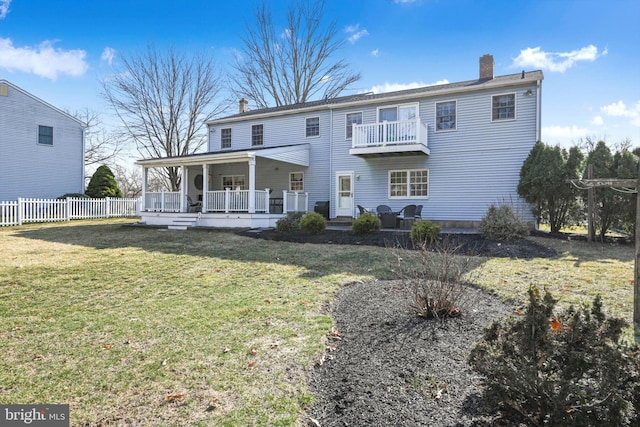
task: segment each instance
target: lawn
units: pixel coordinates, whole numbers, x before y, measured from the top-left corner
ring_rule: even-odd
[[[325,309],[340,286],[349,282],[391,278],[388,251],[380,247],[300,244],[245,238],[230,232],[207,230],[176,232],[123,226],[132,220],[112,220],[30,225],[0,229],[0,352],[0,403],[69,403],[73,425],[296,425],[306,404],[311,400],[304,376],[323,350],[325,336],[333,325]],[[473,273],[479,285],[515,302],[524,300],[529,283],[545,285],[566,303],[588,301],[600,291],[611,311],[631,321],[632,312],[633,246],[616,247],[542,239],[541,243],[555,246],[561,255],[556,259],[478,259]]]

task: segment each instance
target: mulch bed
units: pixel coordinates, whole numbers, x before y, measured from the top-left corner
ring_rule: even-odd
[[[467,365],[467,357],[474,344],[480,340],[484,330],[495,320],[510,315],[512,308],[495,297],[471,286],[467,287],[466,302],[459,317],[441,320],[419,318],[409,310],[411,292],[402,282],[395,280],[351,283],[343,287],[328,309],[336,324],[334,332],[328,335],[326,351],[309,374],[309,387],[315,401],[307,410],[302,423],[311,426],[501,426],[514,425],[500,419],[497,413],[483,404],[480,377]],[[412,248],[409,233],[381,232],[373,235],[357,236],[348,231],[330,230],[318,237],[299,233],[281,234],[273,230],[253,230],[242,234],[256,238],[303,243],[365,245]],[[534,258],[557,256],[554,250],[525,239],[507,243],[487,240],[476,234],[452,234],[442,236],[457,253],[494,257]]]

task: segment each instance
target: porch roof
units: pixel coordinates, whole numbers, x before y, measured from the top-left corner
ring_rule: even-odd
[[[184,156],[180,156],[137,160],[136,164],[148,167],[192,166],[192,165],[215,164],[240,162],[244,162],[259,157],[288,163],[303,166],[309,166],[309,160],[310,144],[303,144],[292,145],[269,148],[253,148],[249,150],[242,150],[210,153],[202,153]]]

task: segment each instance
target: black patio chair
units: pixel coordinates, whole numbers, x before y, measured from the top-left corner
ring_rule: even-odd
[[[376,209],[378,215],[385,213],[393,213],[393,212],[389,206],[385,205],[378,205]]]
[[[396,228],[397,224],[397,214],[393,212],[389,206],[385,205],[379,205],[376,209],[379,218],[381,222],[381,228]]]
[[[404,227],[406,221],[414,221],[416,218],[416,210],[417,206],[413,204],[406,206],[402,208],[398,214],[398,219],[400,223],[401,221],[402,226]]]
[[[423,207],[423,205],[417,205],[416,208],[415,215],[415,219],[422,219],[422,215],[421,215]]]
[[[365,214],[370,213],[369,210],[368,210],[360,205],[357,205],[357,207],[359,211],[359,215],[361,216]]]
[[[188,207],[188,213],[193,213],[202,212],[202,204],[200,201],[196,202],[193,202],[193,201],[189,195],[186,196],[187,199]]]

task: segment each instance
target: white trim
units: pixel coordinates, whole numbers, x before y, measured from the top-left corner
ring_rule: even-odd
[[[388,170],[388,178],[387,182],[388,194],[388,198],[393,200],[402,199],[417,199],[424,200],[429,199],[430,189],[430,171],[427,167],[422,169],[400,169]],[[410,177],[411,172],[416,172],[419,171],[421,172],[426,171],[427,173],[427,196],[415,196],[409,195],[410,189],[411,184]],[[406,190],[408,195],[402,196],[391,196],[391,174],[395,172],[405,172],[407,175],[407,186]]]
[[[457,131],[458,119],[458,108],[457,104],[458,100],[456,99],[447,99],[449,100],[434,101],[434,133],[440,133],[453,132]],[[438,129],[438,119],[437,108],[438,104],[443,103],[449,103],[451,102],[455,103],[455,127],[448,129]]]
[[[334,176],[335,188],[335,194],[334,192],[335,200],[335,215],[338,216],[349,216],[353,217],[355,209],[355,171],[350,170],[348,171],[336,171]],[[339,211],[340,189],[340,182],[338,178],[342,176],[349,176],[351,181],[351,191],[350,189],[351,207],[350,212],[345,211]]]
[[[292,192],[304,192],[305,190],[305,173],[302,171],[291,171],[293,172],[289,172],[289,191]],[[302,189],[295,189],[297,190],[292,189],[292,174],[302,174]]]
[[[490,96],[490,115],[491,123],[495,123],[510,122],[517,120],[517,99],[516,92],[508,92],[504,93],[494,94]],[[493,120],[493,101],[494,97],[504,96],[507,95],[513,95],[514,101],[514,118],[498,119]]]

